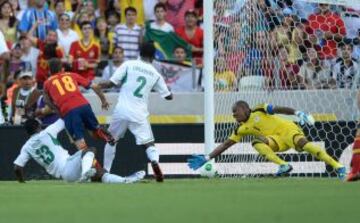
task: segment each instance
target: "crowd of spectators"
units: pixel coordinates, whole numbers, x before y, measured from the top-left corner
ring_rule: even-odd
[[[355,3],[351,6],[322,4],[296,0],[274,0],[238,1],[216,0],[214,23],[215,35],[215,66],[224,66],[215,70],[215,81],[218,91],[240,91],[249,87],[261,90],[333,89],[337,88],[348,89],[357,89],[360,85],[360,70],[358,69],[360,54],[360,5]]]
[[[0,124],[6,122],[20,124],[28,114],[35,115],[46,120],[55,115],[45,113],[41,96],[42,84],[49,77],[48,60],[54,57],[60,58],[66,70],[75,72],[91,80],[108,80],[112,74],[125,60],[136,59],[139,53],[139,45],[143,40],[148,28],[166,33],[172,33],[186,42],[190,47],[174,46],[172,59],[175,63],[188,64],[190,57],[194,69],[201,70],[203,61],[203,0],[46,0],[0,0],[0,90],[1,101]],[[214,0],[214,55],[215,91],[240,91],[249,86],[264,90],[333,89],[337,88],[356,89],[360,86],[360,7],[322,4],[296,0]],[[160,44],[160,48],[168,48]],[[196,81],[200,86],[202,81]]]
[[[140,44],[143,40],[147,28],[174,33],[185,40],[191,47],[192,55],[188,55],[182,46],[174,47],[174,61],[185,62],[192,58],[196,59],[199,68],[202,64],[203,31],[200,27],[202,12],[202,0],[139,0],[135,1],[119,0],[0,0],[0,71],[0,91],[1,103],[0,124],[6,123],[20,124],[29,116],[37,116],[45,121],[55,114],[48,114],[44,107],[44,103],[41,95],[44,81],[49,77],[48,59],[55,57],[60,58],[66,71],[76,72],[86,78],[97,81],[109,79],[115,70],[126,60],[138,58]]]

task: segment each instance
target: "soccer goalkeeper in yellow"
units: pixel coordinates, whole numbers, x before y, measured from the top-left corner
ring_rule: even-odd
[[[293,122],[280,117],[274,114],[295,115],[299,117],[301,126],[306,123],[310,124],[314,124],[314,120],[312,116],[303,112],[286,107],[276,107],[270,104],[262,104],[251,110],[249,106],[245,101],[237,101],[232,108],[233,116],[239,124],[237,128],[227,140],[217,147],[208,155],[194,155],[188,160],[188,164],[191,169],[195,170],[199,168],[211,159],[216,157],[234,144],[240,141],[243,136],[248,135],[254,136],[252,143],[253,147],[262,155],[267,159],[279,165],[276,175],[281,176],[292,171],[292,166],[276,155],[276,152],[282,152],[292,148],[300,152],[305,151],[313,155],[318,159],[323,161],[327,164],[332,166],[336,171],[340,179],[344,179],[346,175],[345,167],[327,154],[326,151],[313,143],[308,141],[304,135],[303,130]]]

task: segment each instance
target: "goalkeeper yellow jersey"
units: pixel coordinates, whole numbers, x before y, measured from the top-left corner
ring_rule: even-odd
[[[243,136],[247,135],[262,136],[278,135],[281,136],[287,134],[291,130],[296,130],[302,132],[302,130],[293,122],[289,120],[283,118],[277,115],[267,113],[269,104],[261,104],[252,109],[249,119],[245,122],[240,123],[238,127],[237,127],[229,138],[231,141],[239,142]]]

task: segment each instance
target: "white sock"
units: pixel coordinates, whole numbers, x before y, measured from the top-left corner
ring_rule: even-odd
[[[107,143],[105,146],[104,151],[104,155],[103,168],[109,172],[110,172],[113,161],[115,157],[116,147],[116,145],[112,146],[111,145]]]
[[[125,178],[123,177],[118,176],[118,175],[107,173],[105,173],[102,177],[102,182],[105,183],[125,183]]]
[[[155,146],[151,146],[146,149],[146,153],[148,158],[151,162],[155,162],[158,163],[159,161],[159,155],[158,151]]]
[[[89,151],[90,152],[86,152],[84,156],[82,158],[82,175],[83,175],[88,171],[89,171],[92,166],[94,159],[95,155],[94,153]]]

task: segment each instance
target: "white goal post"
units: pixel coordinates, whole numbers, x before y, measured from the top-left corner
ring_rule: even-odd
[[[204,151],[207,155],[218,143],[223,142],[233,131],[235,124],[232,118],[231,105],[238,100],[245,100],[252,106],[265,102],[277,105],[290,107],[312,113],[317,121],[315,126],[305,126],[303,129],[308,139],[324,147],[330,155],[348,164],[350,158],[348,153],[356,127],[355,123],[359,114],[356,103],[356,96],[359,86],[356,79],[360,72],[346,70],[341,63],[341,58],[345,57],[343,53],[343,45],[352,45],[355,68],[360,68],[356,56],[360,56],[360,43],[356,42],[355,32],[358,27],[360,42],[360,6],[357,18],[357,5],[348,0],[292,0],[292,5],[281,5],[276,2],[287,2],[269,0],[272,6],[266,6],[263,0],[215,0],[213,1],[204,1],[204,84],[205,94],[204,101],[205,147]],[[244,140],[216,159],[216,169],[222,176],[257,176],[275,173],[277,166],[268,162],[251,147],[251,137]],[[334,170],[310,155],[292,150],[278,155],[295,166],[292,176],[335,176]],[[313,28],[313,23],[309,26],[309,19],[316,22],[316,13],[319,9],[316,3],[325,3],[330,4],[329,8],[343,20],[346,33],[342,33],[342,27],[335,27],[339,30],[332,37],[336,45],[336,55],[323,51],[324,44],[329,44],[330,38],[325,36],[325,30]],[[342,85],[343,80],[336,75],[351,75],[353,82]],[[296,122],[295,117],[287,117]],[[315,71],[311,73],[314,63]],[[343,35],[339,41],[338,35]],[[330,33],[335,29],[329,28]],[[353,5],[355,9],[349,9]]]

